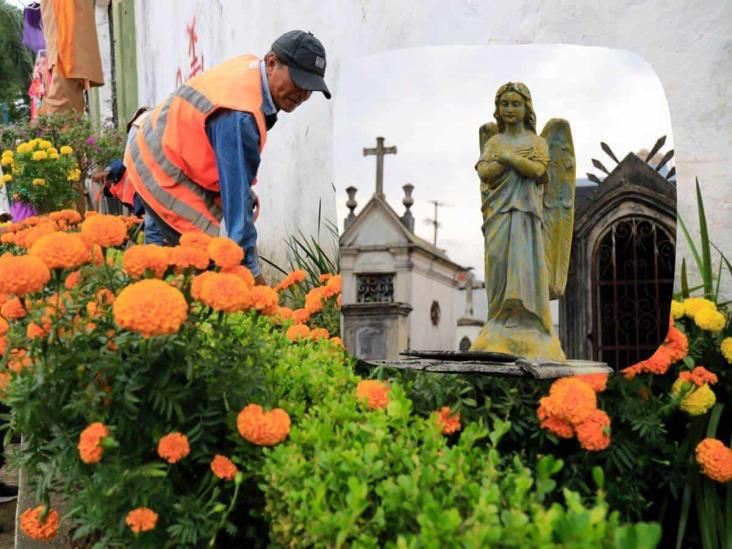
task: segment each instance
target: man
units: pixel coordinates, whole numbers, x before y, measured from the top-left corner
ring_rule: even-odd
[[[127,174],[142,200],[151,227],[159,230],[168,244],[176,244],[182,232],[198,230],[217,237],[223,217],[228,236],[242,247],[245,253],[244,264],[250,269],[258,284],[264,283],[256,251],[257,232],[254,227],[253,197],[250,188],[254,183],[267,131],[275,124],[278,111],[291,112],[308,99],[313,91],[320,91],[330,100],[330,93],[323,78],[326,66],[325,51],[319,40],[310,33],[297,30],[286,33],[275,40],[269,53],[261,60],[252,55],[238,57],[199,74],[181,86],[167,99],[151,111],[125,155]],[[146,221],[145,242],[162,243],[151,235]]]

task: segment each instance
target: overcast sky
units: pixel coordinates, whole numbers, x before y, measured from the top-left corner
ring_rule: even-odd
[[[522,81],[530,87],[539,133],[549,118],[561,117],[570,121],[577,160],[577,178],[584,178],[587,171],[600,175],[590,162],[595,157],[612,170],[614,163],[601,151],[600,142],[605,141],[621,160],[628,152],[651,148],[659,136],[668,135],[664,151],[673,147],[669,111],[662,87],[651,67],[634,54],[611,49],[574,46],[527,46],[470,47],[456,46],[396,50],[343,63],[334,101],[334,170],[340,228],[347,213],[345,187],[357,186],[358,213],[375,191],[375,156],[363,157],[363,147],[375,147],[377,136],[385,136],[387,146],[397,146],[398,154],[385,156],[385,193],[392,207],[402,215],[402,185],[409,182],[415,185],[413,210],[416,234],[432,241],[432,227],[423,221],[434,214],[430,199],[448,203],[439,210],[438,246],[445,248],[451,259],[467,267],[474,267],[480,280],[483,276],[483,245],[481,227],[479,180],[473,168],[479,156],[478,127],[493,120],[495,91],[506,81]]]

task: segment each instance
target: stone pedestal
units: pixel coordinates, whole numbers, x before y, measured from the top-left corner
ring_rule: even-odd
[[[346,349],[359,359],[368,360],[394,360],[398,358],[400,352],[409,348],[409,328],[408,317],[412,309],[410,305],[403,303],[357,303],[355,304],[344,304],[341,309],[343,324],[342,332]]]

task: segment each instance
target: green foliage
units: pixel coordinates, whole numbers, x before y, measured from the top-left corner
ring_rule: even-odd
[[[494,418],[490,431],[483,423],[471,423],[451,445],[434,422],[436,417],[422,418],[412,413],[412,404],[398,384],[393,384],[387,409],[367,412],[350,391],[312,408],[288,443],[268,452],[260,485],[267,497],[267,514],[271,522],[271,534],[275,543],[296,547],[320,545],[370,547],[527,547],[550,546],[577,547],[612,547],[627,539],[642,539],[653,548],[661,535],[657,526],[654,534],[641,526],[620,528],[617,513],[609,513],[601,491],[592,506],[586,507],[577,493],[563,489],[560,502],[545,506],[547,496],[557,490],[553,476],[562,469],[562,461],[545,455],[538,462],[534,473],[516,456],[503,458],[495,448],[509,424]]]
[[[18,119],[23,115],[23,111],[18,109],[16,103],[28,105],[28,98],[27,94],[33,69],[33,60],[30,52],[22,43],[23,20],[21,11],[16,7],[0,0],[0,76],[0,108],[4,103],[8,108],[11,120]],[[0,112],[0,122],[2,122],[2,116]]]

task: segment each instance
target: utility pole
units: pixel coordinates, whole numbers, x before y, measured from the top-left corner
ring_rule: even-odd
[[[438,221],[438,207],[447,205],[446,203],[434,200],[428,202],[434,205],[434,218],[425,218],[425,223],[433,225],[433,245],[436,245],[437,239],[438,229],[441,225]]]

